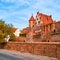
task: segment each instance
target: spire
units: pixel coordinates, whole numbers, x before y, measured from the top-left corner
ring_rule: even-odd
[[[36,13],[39,14],[39,11]]]
[[[29,20],[30,21],[34,21],[34,20],[33,13]]]

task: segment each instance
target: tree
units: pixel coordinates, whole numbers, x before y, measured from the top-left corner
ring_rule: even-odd
[[[7,35],[10,35],[10,41],[14,41],[15,39],[15,37],[12,30],[13,30],[13,25],[11,24],[6,24],[5,21],[1,20],[0,21],[0,42],[5,42],[5,39]]]
[[[10,37],[9,41],[15,41],[15,36],[12,32],[10,35]]]

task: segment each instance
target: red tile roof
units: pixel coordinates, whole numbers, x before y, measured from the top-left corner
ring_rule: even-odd
[[[22,33],[27,34],[29,30],[29,27],[27,27],[22,30],[21,31]]]
[[[41,20],[42,20],[44,25],[47,25],[52,23],[53,22],[52,17],[41,13],[37,14],[39,15]]]
[[[20,31],[24,34],[25,34],[29,31],[25,30]]]
[[[34,17],[32,15],[31,18],[30,17],[29,21],[35,21]]]

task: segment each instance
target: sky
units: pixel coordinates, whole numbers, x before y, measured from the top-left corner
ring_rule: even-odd
[[[38,12],[43,13],[48,15],[52,15],[53,20],[55,21],[59,21],[60,19],[60,0],[0,0],[0,19],[4,20],[5,22],[9,24],[13,24],[14,26],[15,27],[20,29],[20,30],[28,26],[28,21],[32,14],[33,14],[34,18],[35,17],[37,12],[40,11]]]

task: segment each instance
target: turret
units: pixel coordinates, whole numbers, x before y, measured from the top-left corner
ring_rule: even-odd
[[[34,27],[34,23],[35,19],[34,20],[33,14],[29,20],[29,27],[32,28]]]

